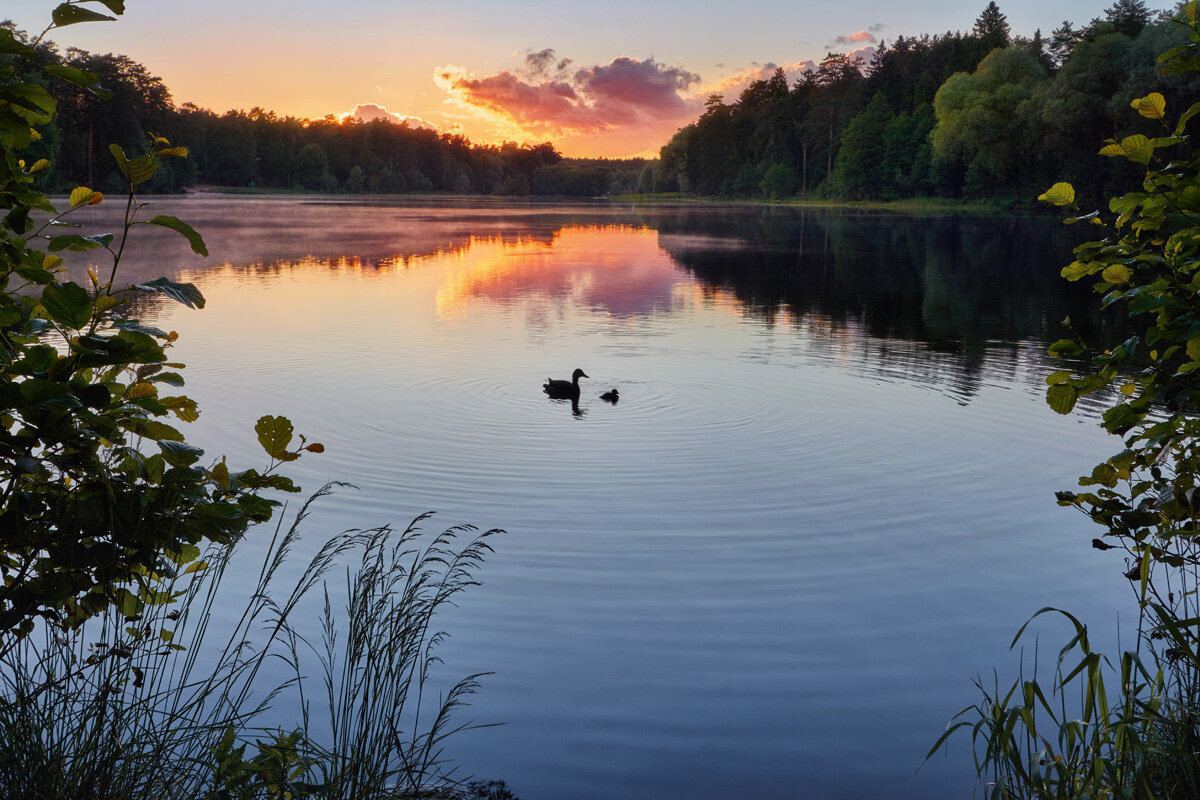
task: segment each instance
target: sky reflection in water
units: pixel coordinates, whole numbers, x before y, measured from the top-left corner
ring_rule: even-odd
[[[249,426],[262,413],[284,413],[328,452],[297,463],[295,473],[308,489],[335,478],[361,487],[326,501],[308,523],[307,548],[338,529],[405,521],[432,507],[441,523],[507,528],[483,573],[485,583],[442,620],[454,636],[444,651],[449,675],[492,670],[471,711],[475,720],[509,724],[460,736],[449,748],[469,772],[505,779],[524,800],[567,797],[919,798],[968,795],[971,777],[965,741],[913,774],[950,715],[975,700],[968,678],[1014,663],[1006,648],[1015,629],[1042,605],[1064,606],[1091,620],[1102,637],[1129,602],[1113,560],[1087,549],[1088,524],[1054,505],[1053,495],[1114,447],[1088,418],[1055,416],[1042,402],[1045,344],[1066,314],[1095,338],[1111,335],[1086,292],[1070,292],[1055,275],[1067,251],[1056,225],[1034,221],[911,218],[746,208],[470,203],[334,203],[218,198],[156,202],[154,211],[184,217],[207,235],[213,254],[207,266],[155,230],[134,253],[127,278],[172,274],[199,284],[210,303],[203,313],[153,305],[145,313],[178,332],[190,390],[204,411],[192,438],[238,463],[256,460]],[[567,378],[576,366],[587,372],[579,416],[539,391],[546,377]],[[597,397],[615,386],[623,399],[613,407]]]

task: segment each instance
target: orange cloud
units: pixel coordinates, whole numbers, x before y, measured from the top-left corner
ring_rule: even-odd
[[[789,84],[793,84],[806,73],[816,69],[817,65],[810,59],[780,65],[770,62],[764,64],[747,67],[715,83],[701,85],[695,92],[693,96],[705,98],[713,94],[721,94],[727,103],[735,101],[742,91],[755,81],[766,80],[772,77],[777,68],[783,68]]]
[[[702,107],[696,99],[686,95],[688,89],[699,82],[699,75],[654,60],[620,57],[606,63],[569,71],[570,59],[559,59],[551,48],[526,55],[525,69],[478,76],[456,66],[439,67],[435,72],[434,82],[448,94],[450,102],[494,123],[498,135],[525,140],[549,136],[561,140],[585,138],[600,134],[623,140],[622,153],[653,152],[678,127],[691,121]],[[641,141],[630,149],[630,139]],[[594,153],[594,139],[587,147]]]

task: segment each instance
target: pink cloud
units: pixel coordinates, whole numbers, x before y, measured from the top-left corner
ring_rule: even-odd
[[[568,82],[555,80],[532,82],[506,71],[480,78],[468,77],[453,68],[439,68],[434,80],[450,93],[456,101],[471,108],[484,110],[507,120],[518,127],[540,135],[568,130],[597,130],[606,126]]]
[[[700,79],[694,73],[653,60],[619,57],[608,63],[577,69],[571,75],[564,74],[570,59],[557,59],[552,49],[527,55],[527,68],[521,76],[507,70],[484,76],[469,75],[459,67],[440,67],[435,72],[435,82],[450,95],[451,101],[528,136],[564,136],[647,127],[655,129],[655,135],[661,135],[662,124],[683,125],[696,113],[699,105],[682,94]],[[551,65],[557,69],[549,76]]]
[[[876,37],[867,30],[862,30],[851,34],[837,37],[836,42],[839,44],[851,44],[867,42],[872,43],[877,41]]]
[[[861,62],[860,68],[864,70],[871,65],[877,50],[872,44],[849,51],[847,58],[851,60],[857,59]]]
[[[385,107],[374,104],[357,104],[353,111],[340,115],[342,119],[353,119],[359,122],[369,122],[377,120],[384,120],[397,124],[406,124],[410,127],[420,127],[438,130],[437,126],[418,117],[391,112]]]

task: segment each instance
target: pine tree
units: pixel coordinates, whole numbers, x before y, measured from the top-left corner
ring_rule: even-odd
[[[1006,18],[994,1],[988,3],[988,4],[974,24],[973,33],[975,37],[981,40],[991,49],[1008,46],[1010,39],[1010,28]]]
[[[1083,31],[1074,28],[1069,20],[1064,20],[1061,26],[1052,32],[1048,47],[1051,56],[1056,66],[1060,66],[1069,58],[1075,47],[1081,40],[1083,36]]]
[[[1105,19],[1116,26],[1118,31],[1134,39],[1151,20],[1152,13],[1143,0],[1116,0],[1115,4],[1105,11]]]

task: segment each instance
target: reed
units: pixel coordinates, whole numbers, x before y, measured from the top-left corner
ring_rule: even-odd
[[[470,585],[490,548],[486,539],[497,532],[457,526],[429,538],[420,529],[424,514],[399,533],[388,526],[343,532],[325,543],[296,579],[285,583],[281,576],[313,503],[342,485],[331,483],[306,500],[288,527],[276,526],[255,585],[236,619],[222,630],[216,608],[230,608],[227,573],[237,545],[210,548],[200,563],[164,580],[157,600],[132,617],[113,610],[69,632],[47,625],[0,653],[0,796],[7,798],[272,798],[295,797],[364,798],[425,796],[455,784],[444,749],[446,738],[470,726],[455,717],[478,684],[479,674],[461,679],[440,699],[427,696],[443,633],[434,628],[434,615]],[[321,646],[311,646],[292,623],[304,601],[319,589],[324,592]],[[326,579],[333,568],[357,560],[358,567],[346,570],[346,608],[333,604]],[[285,697],[299,709],[291,728],[265,722],[267,711]],[[328,728],[317,731],[313,704],[327,704]],[[316,662],[322,691],[313,691],[306,671]]]

